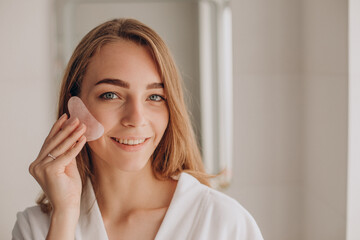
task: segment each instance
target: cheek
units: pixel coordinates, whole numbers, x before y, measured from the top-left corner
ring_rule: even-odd
[[[167,127],[169,122],[169,113],[167,109],[167,108],[158,113],[153,115],[152,120],[153,124],[155,125],[158,132],[161,132],[161,136],[163,134]]]
[[[113,112],[103,111],[98,111],[98,112],[95,117],[104,127],[104,131],[105,133],[109,131],[111,129],[116,125],[118,124],[117,118],[116,117],[116,113],[112,111]]]
[[[93,116],[103,125],[105,132],[106,133],[115,123],[114,123],[117,115],[116,111],[102,107],[97,107],[99,106],[91,105],[94,106],[89,108],[89,109]]]

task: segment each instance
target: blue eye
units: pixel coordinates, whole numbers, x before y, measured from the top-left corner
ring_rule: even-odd
[[[155,94],[154,94],[150,96],[149,95],[149,99],[152,101],[159,102],[163,100],[165,100],[165,98],[159,95]]]
[[[100,97],[104,99],[115,99],[119,97],[114,93],[112,92],[107,92],[103,94],[100,96]]]

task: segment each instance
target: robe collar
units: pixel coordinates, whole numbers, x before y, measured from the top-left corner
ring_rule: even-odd
[[[199,183],[197,179],[183,171],[178,178],[178,183],[168,209],[156,236],[154,240],[159,240],[172,239],[177,233],[184,236],[184,232],[191,235],[193,228],[196,224],[194,223],[199,217],[201,210],[201,203],[204,198],[202,192],[207,188]],[[101,214],[90,179],[89,179],[82,197],[79,221],[76,229],[75,238],[77,240],[82,240],[99,239],[108,240],[108,238],[103,220]]]

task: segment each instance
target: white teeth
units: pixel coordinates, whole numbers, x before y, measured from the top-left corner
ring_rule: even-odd
[[[114,138],[114,140],[122,144],[131,145],[135,145],[143,143],[146,140],[144,139],[135,139],[137,140],[129,139],[130,140],[126,139],[120,139]]]

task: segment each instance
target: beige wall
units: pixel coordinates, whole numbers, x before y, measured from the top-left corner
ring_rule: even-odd
[[[348,31],[347,26],[348,10],[346,1],[336,0],[323,1],[303,0],[302,15],[303,45],[302,49],[303,69],[303,131],[303,158],[302,162],[303,176],[302,219],[303,223],[302,230],[304,240],[318,239],[331,240],[345,239],[346,219],[347,156],[348,76]]]
[[[51,124],[54,119],[53,99],[56,95],[51,77],[50,58],[49,5],[47,0],[35,0],[31,1],[21,0],[8,0],[0,2],[0,27],[1,31],[0,50],[0,87],[1,91],[0,100],[1,121],[0,128],[0,157],[1,161],[0,176],[0,189],[1,195],[0,214],[0,239],[11,239],[11,231],[15,222],[17,212],[33,204],[40,189],[28,172],[28,166],[36,157]]]
[[[301,239],[300,233],[301,215],[301,164],[301,141],[300,137],[301,129],[301,61],[300,2],[284,0],[264,1],[243,0],[232,2],[233,18],[234,93],[234,159],[234,176],[233,183],[226,192],[240,201],[254,216],[266,240],[296,240]]]
[[[234,27],[234,103],[234,121],[235,125],[234,142],[235,149],[234,158],[234,182],[226,192],[236,198],[253,214],[261,229],[265,239],[274,240],[345,239],[346,202],[347,128],[347,2],[340,0],[323,1],[319,0],[289,1],[285,0],[261,1],[241,0],[232,2]]]

